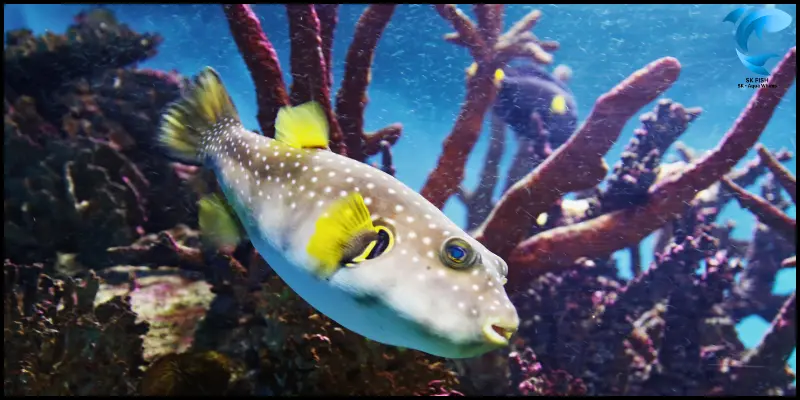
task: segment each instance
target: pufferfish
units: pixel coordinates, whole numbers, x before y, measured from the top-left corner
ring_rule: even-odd
[[[520,323],[518,315],[504,288],[508,267],[504,261],[458,227],[427,200],[394,177],[368,165],[334,153],[328,150],[329,126],[323,109],[316,101],[280,108],[276,119],[274,140],[243,128],[236,109],[218,74],[208,66],[198,75],[193,86],[164,112],[158,140],[178,160],[208,168],[214,173],[225,196],[205,197],[199,202],[201,230],[220,244],[235,245],[245,233],[256,249],[288,286],[318,311],[352,331],[374,341],[420,351],[447,358],[469,358],[506,345]]]

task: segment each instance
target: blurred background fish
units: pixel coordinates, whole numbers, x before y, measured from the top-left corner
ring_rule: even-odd
[[[537,125],[534,121],[534,112],[541,119],[544,129],[548,132],[551,146],[555,149],[566,141],[577,127],[577,106],[572,92],[566,85],[572,74],[567,66],[558,66],[552,73],[537,65],[530,63],[516,63],[504,69],[504,77],[494,107],[494,112],[520,136],[536,138],[539,134]]]

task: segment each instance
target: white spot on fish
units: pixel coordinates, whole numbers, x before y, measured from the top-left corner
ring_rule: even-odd
[[[372,199],[369,197],[368,197],[364,199],[365,204],[368,205],[372,204]]]
[[[404,209],[405,208],[401,205],[396,205],[395,207],[395,211],[398,212],[398,213],[403,211]]]
[[[409,239],[413,239],[417,237],[417,234],[413,231],[409,233],[408,236]]]
[[[422,240],[425,245],[430,245],[431,243],[431,239],[428,237],[424,237]]]
[[[411,216],[409,216],[406,218],[407,222],[412,223],[414,222],[414,218]]]

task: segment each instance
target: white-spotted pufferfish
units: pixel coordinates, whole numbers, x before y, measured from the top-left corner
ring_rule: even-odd
[[[328,151],[328,122],[320,104],[313,102],[281,109],[277,115],[275,140],[244,129],[224,84],[213,69],[205,68],[185,95],[165,111],[158,140],[179,160],[212,169],[226,197],[208,196],[199,201],[201,230],[219,244],[235,244],[239,239],[241,226],[258,252],[290,287],[317,310],[348,329],[380,343],[414,349],[442,357],[455,358],[473,357],[506,345],[519,324],[518,314],[504,289],[508,265],[448,219],[440,210],[394,177],[368,165]]]

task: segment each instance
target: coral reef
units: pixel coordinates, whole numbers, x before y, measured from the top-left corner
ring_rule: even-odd
[[[131,311],[129,298],[118,296],[98,305],[95,301],[100,281],[93,275],[83,282],[70,279],[56,280],[42,274],[42,265],[18,266],[5,261],[4,266],[4,394],[9,395],[30,395],[34,396],[59,395],[133,395],[141,375],[140,367],[144,365],[142,336],[148,329],[148,324],[136,322],[136,314]]]
[[[4,105],[5,250],[4,392],[13,395],[652,395],[793,395],[796,390],[786,361],[796,345],[796,296],[771,293],[779,270],[796,265],[796,221],[784,212],[796,199],[796,178],[780,164],[794,156],[785,150],[771,152],[758,144],[760,135],[796,76],[796,49],[789,50],[716,148],[701,156],[677,141],[702,110],[662,98],[681,72],[679,60],[668,56],[644,66],[597,99],[588,117],[565,143],[550,143],[544,123],[532,115],[530,135],[517,135],[518,148],[498,202],[492,196],[501,180],[498,163],[506,148],[506,125],[490,113],[498,90],[493,73],[518,57],[546,67],[560,44],[539,39],[531,31],[543,14],[530,12],[503,33],[504,5],[474,4],[475,22],[454,4],[431,6],[456,31],[443,39],[466,49],[478,67],[468,78],[461,111],[421,192],[440,209],[453,194],[468,207],[468,230],[510,264],[509,285],[523,323],[510,348],[473,359],[453,361],[375,343],[338,326],[294,294],[246,242],[232,251],[205,248],[196,229],[196,193],[210,183],[195,168],[170,162],[152,143],[161,110],[179,95],[187,80],[175,72],[145,71],[134,64],[155,55],[161,37],[132,31],[103,8],[79,15],[66,34],[36,36],[27,31],[7,32]],[[339,5],[288,5],[291,87],[285,85],[277,54],[250,5],[222,5],[232,36],[255,82],[261,133],[272,136],[278,108],[314,99],[321,102],[330,121],[332,150],[363,162],[379,154],[381,161],[370,165],[394,174],[391,146],[401,137],[399,123],[369,134],[363,131],[373,53],[397,5],[369,4],[357,22],[338,93],[332,98],[331,59]],[[486,117],[491,118],[491,142],[476,189],[462,187],[466,162],[481,133]],[[759,220],[750,240],[732,238],[733,223],[719,220],[720,211],[734,200]],[[655,109],[640,116],[641,125],[610,172],[603,159],[630,119],[656,99]],[[772,322],[760,343],[748,351],[739,338],[734,325],[751,314]],[[626,249],[631,253],[634,277],[620,279],[612,253]],[[655,262],[643,267],[640,241],[656,232]],[[755,145],[759,156],[740,169],[733,169]],[[744,190],[763,176],[760,195]],[[665,157],[672,147],[684,158],[674,162]]]

